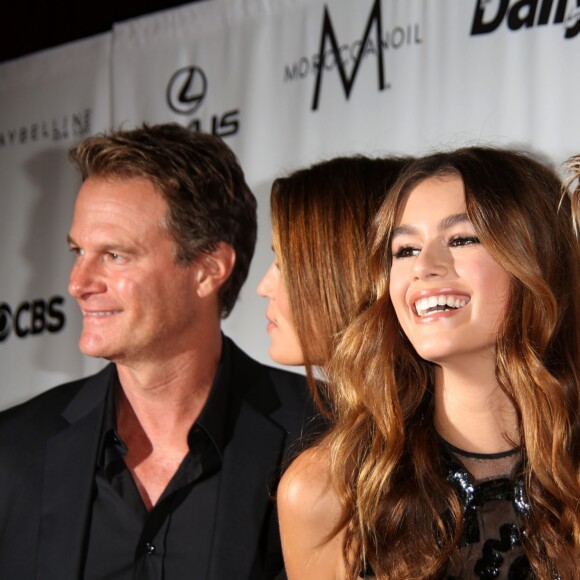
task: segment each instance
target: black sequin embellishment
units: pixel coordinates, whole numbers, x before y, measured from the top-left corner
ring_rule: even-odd
[[[476,487],[471,476],[465,468],[443,444],[442,449],[442,460],[446,475],[446,479],[454,486],[463,505],[464,517],[464,545],[476,543],[480,540],[480,533],[477,518],[477,509],[489,501],[498,500],[506,500],[511,501],[518,516],[523,520],[529,509],[529,503],[525,491],[522,478],[518,476],[514,481],[507,478],[501,478],[483,482]]]
[[[482,558],[478,560],[475,566],[475,571],[480,578],[485,579],[491,579],[499,577],[501,569],[504,559],[503,554],[510,551],[514,547],[521,543],[519,530],[515,524],[505,524],[500,527],[500,539],[488,539],[484,544],[482,552]]]
[[[482,482],[476,485],[471,475],[443,441],[441,446],[442,464],[447,481],[454,487],[463,506],[464,524],[461,547],[482,541],[477,512],[489,501],[511,501],[518,520],[523,521],[530,508],[521,473],[521,464],[517,466],[515,479],[504,477]],[[509,553],[517,546],[521,546],[524,533],[514,522],[502,524],[499,530],[499,539],[491,538],[484,541],[481,556],[476,562],[474,571],[478,578],[486,580],[500,577],[505,554]],[[525,556],[519,556],[510,564],[508,579],[519,580],[530,578],[531,574],[529,562]]]

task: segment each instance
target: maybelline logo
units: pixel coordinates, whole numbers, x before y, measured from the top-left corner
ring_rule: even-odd
[[[179,69],[173,73],[168,83],[166,91],[166,98],[169,108],[176,113],[186,116],[191,116],[199,110],[204,102],[208,91],[208,83],[206,73],[199,66],[188,66]],[[239,132],[239,109],[234,109],[225,112],[211,115],[209,126],[204,126],[201,118],[194,118],[187,121],[187,128],[196,131],[206,131],[222,138],[233,135]]]
[[[13,332],[16,337],[23,338],[41,334],[45,332],[52,333],[57,333],[65,326],[66,318],[62,308],[66,300],[61,296],[54,296],[48,299],[37,299],[30,301],[24,301],[14,307],[4,302],[0,304],[0,343],[5,341]]]
[[[77,139],[91,134],[92,124],[92,110],[88,108],[79,112],[53,119],[50,121],[45,120],[31,123],[27,125],[0,131],[0,148],[17,145],[26,145],[46,141],[56,142],[73,138]]]
[[[294,63],[285,66],[284,77],[285,82],[303,79],[312,74],[316,75],[315,86],[312,103],[312,110],[317,110],[319,106],[323,74],[337,70],[347,101],[350,96],[363,59],[371,57],[376,59],[378,91],[382,91],[391,87],[385,76],[384,50],[395,50],[412,45],[419,45],[423,42],[419,23],[414,23],[384,27],[381,8],[381,0],[375,0],[372,6],[361,37],[342,44],[338,40],[328,7],[325,5],[318,53],[310,57],[304,56]]]
[[[510,30],[516,31],[525,28],[529,28],[537,26],[554,25],[564,26],[564,38],[569,39],[576,37],[580,31],[580,0],[522,0],[517,1],[503,0],[477,0],[475,12],[471,30],[472,35],[486,34],[496,31],[504,21]]]

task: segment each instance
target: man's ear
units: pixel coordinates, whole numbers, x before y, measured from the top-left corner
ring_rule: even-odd
[[[210,252],[205,252],[200,255],[197,261],[198,268],[197,277],[197,293],[199,297],[206,297],[218,291],[227,280],[231,274],[235,265],[236,257],[235,250],[229,245],[224,242],[220,242],[214,250]]]

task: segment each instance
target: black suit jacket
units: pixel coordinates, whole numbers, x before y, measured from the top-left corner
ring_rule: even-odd
[[[0,579],[5,580],[76,580],[81,577],[88,520],[91,511],[95,467],[108,382],[117,368],[111,364],[96,375],[54,388],[21,405],[0,413]],[[272,578],[281,570],[282,564],[274,502],[271,498],[272,484],[276,482],[278,469],[287,459],[315,414],[302,376],[262,365],[248,357],[227,338],[232,352],[232,382],[230,393],[234,412],[233,431],[224,451],[215,530],[210,557],[210,572],[207,580],[242,580]]]

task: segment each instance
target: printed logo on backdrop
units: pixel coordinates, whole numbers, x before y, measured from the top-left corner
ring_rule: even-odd
[[[391,84],[387,81],[385,72],[384,53],[390,50],[397,50],[422,43],[420,23],[387,23],[382,20],[381,0],[374,0],[361,36],[357,38],[342,39],[340,43],[332,19],[329,7],[325,5],[323,14],[318,53],[311,56],[302,56],[296,61],[285,65],[284,82],[300,81],[315,75],[315,82],[311,110],[319,109],[324,74],[338,74],[346,100],[350,98],[360,68],[364,60],[375,60],[377,75],[377,90],[381,91],[391,88]]]
[[[557,25],[563,27],[565,40],[576,37],[580,31],[580,0],[477,0],[471,31],[471,35],[489,34],[497,30],[504,22],[510,30],[517,31],[523,28],[529,28],[550,25]]]
[[[62,309],[66,299],[61,296],[54,296],[48,299],[37,299],[30,301],[24,301],[16,306],[12,306],[6,303],[0,303],[0,343],[4,342],[12,335],[20,339],[40,335],[44,333],[57,333],[65,327],[66,317]]]
[[[72,138],[77,139],[92,134],[92,110],[88,108],[76,113],[74,113],[49,120],[42,120],[34,121],[27,125],[9,128],[4,130],[0,129],[0,148],[18,145],[22,146],[42,142],[58,142]]]
[[[199,111],[203,104],[208,92],[208,83],[206,73],[199,67],[194,65],[181,68],[174,72],[169,81],[166,92],[166,98],[169,108],[176,113],[190,117]],[[235,109],[220,113],[210,113],[210,120],[205,125],[201,118],[195,118],[187,120],[187,126],[190,130],[210,132],[216,136],[223,138],[237,134],[239,130],[239,109]]]

